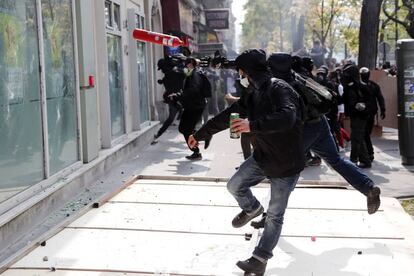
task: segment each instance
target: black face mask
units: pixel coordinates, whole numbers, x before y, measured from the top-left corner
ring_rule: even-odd
[[[324,75],[318,74],[316,77],[316,79],[320,82],[324,82],[325,80],[325,79]]]
[[[362,82],[367,83],[368,83],[370,76],[370,74],[361,74],[361,78]]]

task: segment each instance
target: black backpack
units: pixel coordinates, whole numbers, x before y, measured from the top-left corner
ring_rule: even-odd
[[[338,99],[336,93],[332,93],[328,88],[323,86],[319,84],[311,78],[306,78],[296,73],[295,74],[295,79],[297,83],[301,86],[300,93],[307,107],[307,119],[312,119],[317,118],[330,112],[333,107],[338,104]]]

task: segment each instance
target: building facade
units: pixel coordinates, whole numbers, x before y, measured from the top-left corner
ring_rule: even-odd
[[[236,47],[235,42],[236,36],[235,23],[236,19],[233,14],[232,10],[232,6],[233,0],[200,0],[203,4],[205,10],[216,10],[225,9],[229,11],[228,24],[229,22],[228,29],[215,29],[219,40],[221,42],[225,45],[226,53],[232,58],[234,58],[236,54]]]
[[[231,7],[232,1],[228,0],[222,1],[214,0],[162,0],[163,16],[163,27],[165,32],[180,37],[185,43],[193,55],[198,56],[211,55],[217,50],[221,51],[224,55],[230,52],[235,52],[235,19],[232,13]],[[208,25],[206,18],[206,10],[228,10],[228,17],[229,25],[227,29],[223,30],[216,29]],[[170,55],[179,52],[178,48],[165,47],[165,53]]]
[[[117,149],[129,147],[144,137],[146,132],[155,130],[158,118],[157,105],[161,97],[160,88],[155,82],[160,76],[156,68],[156,61],[163,56],[163,47],[134,40],[131,35],[134,28],[141,28],[162,33],[162,12],[160,0],[1,0],[0,5],[0,142],[0,218],[1,248],[6,248],[13,240],[11,235],[19,236],[19,230],[14,231],[12,226],[13,220],[22,213],[21,204],[35,206],[59,191],[52,186],[60,180],[67,179],[77,174],[79,178],[86,169],[101,166],[110,155],[122,158]],[[44,207],[52,210],[58,206],[50,203]],[[89,171],[89,177],[93,179],[94,173]],[[72,185],[68,182],[61,187]],[[77,190],[70,191],[75,195]],[[29,207],[24,211],[31,212]]]

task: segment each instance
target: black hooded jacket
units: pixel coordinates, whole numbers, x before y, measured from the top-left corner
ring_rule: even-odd
[[[341,81],[342,80],[344,88],[344,93],[342,99],[344,104],[346,116],[353,118],[367,119],[370,114],[371,107],[370,106],[370,93],[368,90],[368,88],[360,83],[360,77],[358,68],[354,65],[350,64],[344,67]],[[356,107],[357,103],[364,103],[366,106],[364,110],[358,110]]]
[[[184,80],[183,90],[182,93],[179,93],[179,98],[182,103],[184,108],[191,110],[204,109],[206,104],[206,100],[202,92],[204,83],[202,78],[200,74],[197,69],[193,69],[191,75],[186,77]]]
[[[271,74],[266,70],[266,58],[264,53],[264,63],[263,65],[262,53],[255,52],[250,55],[245,52],[238,58],[242,57],[242,59],[236,60],[236,65],[247,73],[253,80],[248,89],[248,93],[243,93],[241,99],[233,104],[229,107],[210,120],[198,131],[194,134],[195,140],[202,140],[212,135],[229,127],[229,119],[231,113],[240,113],[241,118],[245,116],[249,119],[252,138],[252,144],[254,149],[253,157],[268,177],[289,177],[302,171],[304,167],[303,128],[300,100],[298,94],[285,82],[281,80],[271,78]]]

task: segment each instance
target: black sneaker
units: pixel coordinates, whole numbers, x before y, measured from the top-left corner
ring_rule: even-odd
[[[378,186],[374,186],[368,191],[367,198],[367,209],[369,214],[373,214],[379,209],[381,201],[380,200],[380,195],[381,191],[379,187]]]
[[[158,139],[157,141],[158,137],[155,133],[153,141],[152,140],[151,145],[154,145],[158,143]]]
[[[358,167],[363,169],[367,168],[371,168],[372,167],[371,163],[367,163],[359,162],[358,166],[357,164]]]
[[[258,276],[263,276],[265,272],[267,264],[262,262],[257,259],[253,257],[250,258],[244,261],[238,261],[236,265],[245,272],[245,275],[249,275],[248,273]]]
[[[195,151],[192,155],[186,156],[187,159],[192,160],[201,160],[202,158],[202,157],[201,153],[196,153]]]
[[[235,228],[239,228],[245,225],[250,221],[256,217],[260,215],[264,212],[264,208],[260,205],[257,209],[252,211],[253,212],[248,213],[244,211],[242,211],[238,214],[236,215],[232,221],[232,226]]]

